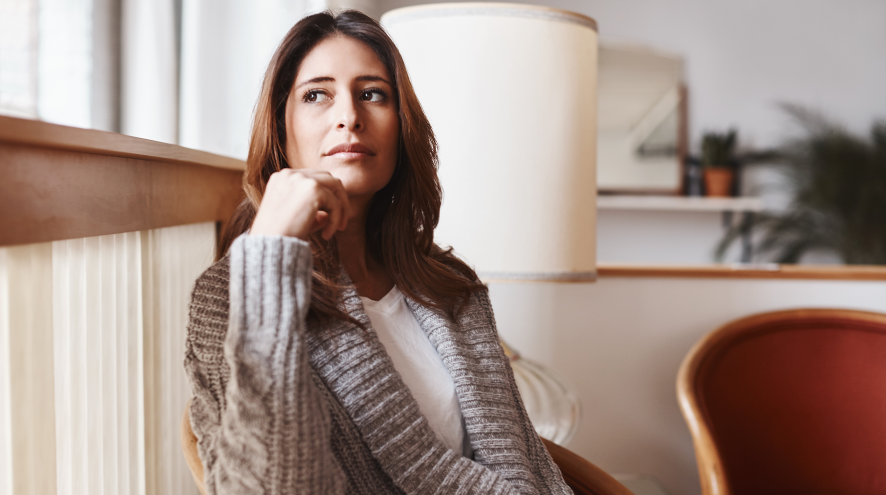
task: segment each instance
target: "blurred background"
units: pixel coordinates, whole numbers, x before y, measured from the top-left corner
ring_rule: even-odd
[[[570,10],[595,18],[600,28],[598,261],[602,263],[693,264],[717,262],[886,263],[886,211],[879,192],[886,191],[883,134],[875,124],[886,115],[886,0],[626,0],[548,0],[527,2]],[[1,0],[0,5],[0,112],[62,124],[113,131],[241,158],[246,157],[251,113],[265,66],[282,35],[303,15],[328,8],[356,8],[378,18],[387,10],[429,2],[405,0]],[[709,168],[730,170],[725,199],[686,201],[685,197],[718,194],[706,182]],[[701,147],[705,136],[725,138],[732,130],[735,139],[720,143],[724,163],[708,163]]]

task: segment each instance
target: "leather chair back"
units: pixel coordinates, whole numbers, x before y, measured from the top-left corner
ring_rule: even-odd
[[[724,494],[843,493],[865,494],[886,493],[886,315],[856,311],[809,309],[762,314],[732,322],[703,338],[683,361],[678,380],[678,394],[682,410],[693,434],[704,495]]]

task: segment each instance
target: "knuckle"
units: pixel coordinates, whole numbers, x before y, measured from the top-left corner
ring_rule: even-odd
[[[302,180],[302,183],[308,191],[316,192],[320,189],[320,185],[318,181],[312,177],[307,177]]]

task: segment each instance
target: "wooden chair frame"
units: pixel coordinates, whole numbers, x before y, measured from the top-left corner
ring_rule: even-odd
[[[723,466],[721,456],[714,441],[711,431],[710,420],[705,411],[698,401],[697,387],[700,371],[706,359],[712,352],[743,334],[751,333],[772,323],[794,321],[806,319],[866,321],[886,326],[886,315],[870,312],[851,310],[827,309],[798,309],[765,313],[744,318],[731,322],[706,335],[694,345],[682,362],[677,379],[677,394],[680,407],[692,435],[703,495],[728,495],[732,494]]]

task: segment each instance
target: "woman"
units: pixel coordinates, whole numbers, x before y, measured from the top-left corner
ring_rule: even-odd
[[[336,16],[326,13],[306,17],[291,29],[270,63],[256,110],[244,184],[248,198],[235,215],[225,242],[230,252],[200,276],[192,298],[185,365],[194,392],[190,411],[208,493],[571,493],[531,426],[497,337],[487,291],[468,266],[432,242],[442,197],[436,174],[436,146],[431,128],[416,99],[399,52],[375,20],[350,10]]]

